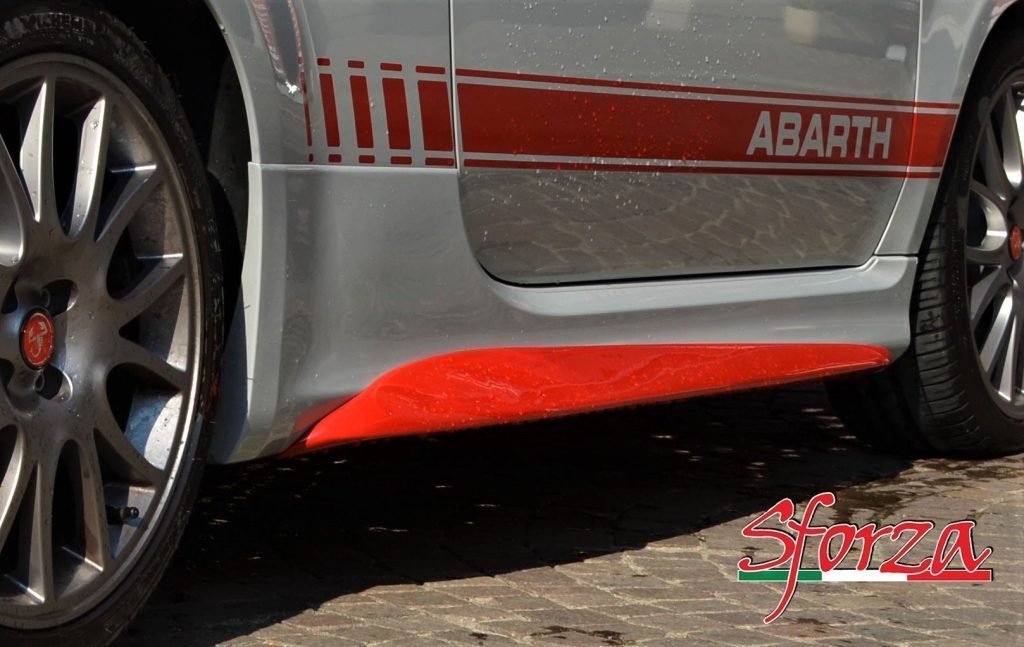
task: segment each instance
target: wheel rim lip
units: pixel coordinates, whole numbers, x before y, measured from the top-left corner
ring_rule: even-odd
[[[1021,231],[1020,215],[1024,213],[1024,181],[1008,199],[1003,217],[1006,223],[1004,250],[1011,258],[1007,267],[999,266],[996,272],[1007,272],[1005,291],[1012,297],[1011,314],[1024,302],[1024,263],[1021,259],[1023,249],[1019,245],[1015,256],[1012,238]],[[1004,414],[1015,419],[1024,419],[1024,376],[1019,375],[1015,393],[1007,400],[995,383],[996,378],[985,368],[974,327],[971,321],[970,305],[977,283],[965,285],[968,308],[968,328],[977,368],[991,399]],[[1019,100],[1024,94],[1024,70],[1018,70],[1005,78],[992,95],[998,99],[1010,92],[1016,93]],[[985,128],[974,145],[970,177],[972,184],[979,166],[982,162],[982,139]],[[994,113],[998,108],[999,100],[993,102],[982,117],[982,124],[991,124]],[[964,262],[965,268],[982,268],[988,265],[974,262],[965,255]],[[1024,339],[1017,339],[1017,358],[1024,354]],[[1024,110],[1018,101],[1017,112],[1017,123],[1020,130],[1020,116]],[[997,305],[990,302],[986,308],[998,309]],[[964,250],[971,248],[965,236]],[[1004,359],[1007,352],[1005,347],[1001,353]],[[1007,173],[1007,179],[1012,188],[1012,180]],[[1005,165],[1005,156],[1001,156],[1000,161]],[[968,203],[972,199],[968,188]],[[993,312],[993,319],[999,315]],[[1024,314],[1017,313],[1018,318]]]
[[[46,604],[34,605],[9,602],[13,598],[0,598],[0,625],[23,629],[41,629],[71,622],[103,605],[112,593],[132,571],[144,552],[167,532],[167,508],[182,495],[181,474],[184,461],[196,451],[199,439],[197,428],[200,370],[205,339],[202,327],[203,313],[197,234],[187,215],[192,209],[170,145],[146,104],[121,78],[97,64],[80,56],[59,52],[42,52],[12,61],[0,67],[0,77],[6,80],[0,88],[0,93],[8,92],[17,85],[51,73],[58,78],[97,83],[97,90],[105,96],[115,96],[122,109],[129,109],[136,128],[146,135],[146,143],[156,160],[167,170],[164,179],[173,202],[169,217],[177,219],[177,230],[186,264],[185,288],[181,303],[188,311],[189,337],[187,355],[188,382],[180,394],[182,406],[172,437],[173,445],[164,468],[165,476],[162,487],[155,486],[154,500],[143,524],[116,557],[111,557],[107,568],[87,583]],[[13,265],[23,265],[32,254],[26,232],[22,231],[21,247]],[[54,443],[60,445],[69,441],[65,432]],[[0,425],[19,424],[22,418],[19,414],[14,421]],[[96,273],[107,271],[99,267]]]

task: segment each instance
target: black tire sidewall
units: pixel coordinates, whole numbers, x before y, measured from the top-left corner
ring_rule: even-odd
[[[77,55],[97,63],[118,77],[144,105],[169,145],[188,196],[200,270],[203,344],[199,352],[199,376],[192,434],[183,452],[181,470],[166,503],[166,508],[131,571],[100,605],[67,624],[46,630],[21,631],[0,627],[0,644],[55,647],[108,644],[123,630],[155,588],[179,541],[198,490],[211,430],[210,419],[217,389],[217,378],[225,325],[222,270],[219,256],[217,222],[205,176],[204,167],[181,106],[165,75],[137,38],[125,26],[106,13],[83,3],[47,2],[17,8],[0,7],[0,67],[19,58],[48,51]]]
[[[969,417],[963,420],[963,446],[949,438],[927,433],[927,427],[943,425],[945,416],[928,416],[929,420],[919,420],[931,445],[944,452],[987,454],[1005,453],[1024,447],[1024,418],[1011,416],[998,405],[981,366],[971,327],[966,267],[966,221],[970,186],[982,128],[991,111],[991,96],[1009,77],[1024,68],[1024,32],[1012,31],[992,42],[977,64],[977,72],[961,110],[957,136],[954,140],[946,179],[941,194],[941,207],[922,253],[922,263],[926,266],[931,261],[942,262],[947,292],[945,296],[949,309],[950,326],[942,333],[957,360],[951,365],[950,377],[962,391],[965,406],[969,409]],[[930,331],[927,310],[915,303],[915,351],[919,354],[933,351],[936,333]],[[931,238],[941,237],[938,246]]]

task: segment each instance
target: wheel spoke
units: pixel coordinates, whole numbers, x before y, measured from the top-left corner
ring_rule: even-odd
[[[129,174],[109,209],[107,216],[96,236],[97,241],[108,258],[130,222],[155,189],[163,180],[163,174],[157,166],[144,166],[121,172]]]
[[[0,214],[0,266],[14,265],[21,257],[24,233],[27,227],[33,222],[35,217],[32,205],[25,190],[20,173],[13,160],[5,143],[0,140]]]
[[[997,266],[1001,267],[1007,264],[1009,257],[1007,246],[1004,242],[1000,244],[989,244],[984,247],[979,247],[967,246],[965,252],[967,260],[975,264],[989,266]]]
[[[28,455],[24,436],[19,432],[11,459],[0,482],[0,550],[4,546],[10,533],[12,526],[20,508],[33,471]]]
[[[1009,338],[1004,356],[999,382],[999,393],[1008,400],[1012,400],[1017,390],[1017,378],[1018,368],[1017,363],[1020,340],[1020,316],[1014,312],[1009,327]]]
[[[114,352],[114,365],[127,365],[141,369],[151,376],[156,378],[165,385],[173,388],[176,392],[181,393],[186,391],[188,380],[188,373],[172,365],[149,350],[131,341],[121,338]]]
[[[97,416],[95,438],[98,452],[103,455],[105,463],[113,467],[120,477],[132,482],[150,485],[157,485],[163,481],[163,475],[159,468],[150,463],[145,457],[130,441],[116,420],[104,396],[100,396],[101,402],[96,404]]]
[[[986,229],[985,237],[978,246],[967,246],[966,251],[967,259],[973,263],[985,265],[1007,265],[1010,261],[1009,251],[1006,243],[1009,229],[1007,222],[1007,208],[1008,202],[1001,197],[988,186],[977,181],[971,181],[971,197],[984,216]]]
[[[48,76],[42,81],[30,110],[22,144],[20,161],[23,175],[29,198],[33,206],[35,220],[46,228],[55,230],[60,228],[56,203],[53,160],[54,107],[56,81],[54,77]]]
[[[989,186],[975,180],[971,184],[971,192],[977,203],[983,212],[989,232],[998,231],[1006,232],[1007,226],[1007,217],[1009,202]]]
[[[980,137],[979,159],[985,179],[985,183],[1004,200],[1008,199],[1014,193],[1007,174],[999,144],[999,139],[990,120],[982,130]]]
[[[79,444],[79,471],[82,502],[83,524],[86,551],[85,558],[100,570],[104,569],[112,557],[103,481],[99,458],[94,438],[90,436],[87,440]]]
[[[976,327],[978,321],[988,308],[998,293],[1005,287],[1009,285],[1009,277],[1001,268],[989,272],[971,288],[970,297],[970,316],[972,328]]]
[[[12,363],[22,361],[21,352],[20,340],[12,335],[0,335],[0,358]],[[0,285],[4,285],[1,281]]]
[[[1022,159],[1022,148],[1021,133],[1018,123],[1018,116],[1021,106],[1021,101],[1011,86],[1006,92],[996,113],[996,118],[999,123],[1002,139],[1003,163],[1004,171],[1009,184],[1015,189],[1019,189],[1022,184],[1022,172],[1024,172],[1024,159]]]
[[[992,326],[988,333],[980,352],[980,357],[982,365],[987,375],[992,375],[997,362],[1005,348],[1010,331],[1013,318],[1013,300],[1011,295],[1007,294],[1002,299],[999,304],[993,320]]]
[[[71,224],[71,232],[77,232],[86,228],[91,235],[95,235],[94,227],[99,214],[100,200],[106,164],[110,117],[106,98],[101,98],[94,105],[86,116],[82,128]],[[87,227],[91,222],[92,228]]]
[[[32,596],[41,602],[52,601],[54,594],[53,526],[53,504],[56,457],[53,457],[52,465],[43,460],[37,463],[29,500],[30,519],[25,529],[25,550],[21,560],[28,568],[23,581]]]
[[[145,276],[124,296],[115,300],[120,310],[120,316],[116,324],[118,328],[138,317],[155,303],[185,276],[187,264],[181,254],[166,256],[155,262]]]

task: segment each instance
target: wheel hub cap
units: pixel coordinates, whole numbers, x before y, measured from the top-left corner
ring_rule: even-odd
[[[1024,251],[1024,236],[1020,227],[1014,227],[1010,235],[1009,240],[1010,254],[1013,261],[1019,261]]]
[[[27,316],[21,330],[21,346],[22,356],[25,362],[31,369],[38,370],[43,369],[50,361],[53,355],[55,346],[55,329],[53,319],[45,310],[36,310]]]

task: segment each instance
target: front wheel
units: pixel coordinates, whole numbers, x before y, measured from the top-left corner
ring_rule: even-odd
[[[977,65],[976,75],[963,107],[933,220],[925,239],[911,313],[912,347],[886,372],[832,383],[829,388],[834,406],[846,423],[872,444],[904,453],[936,453],[967,456],[1004,454],[1024,449],[1024,253],[1024,156],[1024,32],[1012,31],[993,42]]]
[[[105,645],[125,627],[156,585],[179,539],[200,478],[224,324],[216,225],[200,159],[180,107],[163,73],[128,29],[106,13],[76,3],[47,3],[0,12],[0,355],[0,645]]]

